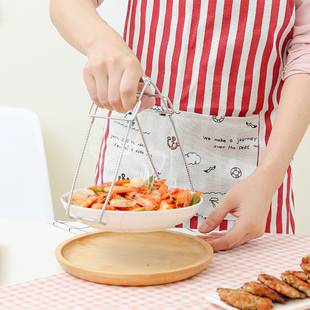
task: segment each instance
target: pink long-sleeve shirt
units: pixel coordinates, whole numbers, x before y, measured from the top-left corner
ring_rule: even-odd
[[[282,74],[282,78],[285,79],[291,75],[295,74],[304,73],[310,73],[310,0],[295,0],[295,22],[293,36],[288,46],[287,55],[287,60]],[[92,0],[95,6],[97,7],[102,4],[103,0]]]
[[[288,46],[288,51],[287,60],[282,76],[284,80],[289,76],[293,74],[304,73],[310,73],[310,0],[295,0],[296,13],[295,22],[292,40],[290,42]]]

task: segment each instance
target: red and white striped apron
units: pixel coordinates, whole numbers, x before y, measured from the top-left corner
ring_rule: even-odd
[[[204,191],[206,204],[198,211],[200,215],[181,225],[196,229],[229,188],[252,173],[264,151],[273,125],[283,83],[281,75],[285,62],[287,44],[291,37],[294,23],[294,0],[228,0],[224,1],[210,0],[129,0],[127,16],[125,25],[124,38],[140,60],[147,76],[150,76],[162,93],[170,98],[176,111],[175,121],[195,189]],[[139,114],[139,120],[142,128],[150,139],[147,143],[153,157],[158,157],[159,170],[163,178],[167,178],[170,186],[189,187],[179,158],[176,154],[177,144],[165,117],[153,111],[155,107]],[[294,208],[292,186],[292,170],[291,165],[287,171],[283,183],[274,196],[268,217],[266,232],[283,233],[294,233]],[[101,183],[111,178],[114,172],[122,134],[123,126],[115,121],[109,120],[106,126],[96,173],[96,182]],[[151,173],[147,163],[148,159],[141,145],[140,137],[133,125],[124,155],[119,177],[147,177],[146,173]],[[229,229],[233,224],[233,219],[229,214],[218,229]]]

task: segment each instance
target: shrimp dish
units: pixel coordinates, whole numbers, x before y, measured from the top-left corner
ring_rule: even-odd
[[[135,178],[116,181],[111,191],[112,182],[107,182],[103,184],[88,187],[89,193],[75,194],[71,200],[71,204],[79,207],[102,210],[105,204],[107,204],[105,210],[128,211],[145,211],[168,210],[184,208],[198,204],[201,200],[202,192],[198,191],[193,193],[188,189],[181,189],[179,188],[169,189],[166,183],[166,179],[160,180],[156,180],[152,177],[145,181],[140,178]],[[106,201],[110,192],[110,196],[108,202]]]

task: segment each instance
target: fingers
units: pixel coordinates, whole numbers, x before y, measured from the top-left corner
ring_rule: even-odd
[[[86,65],[83,72],[83,76],[87,89],[92,100],[98,107],[116,111],[120,113],[124,113],[129,110],[133,109],[136,103],[136,97],[138,90],[139,80],[145,73],[141,70],[132,70],[129,68],[123,71],[117,70],[110,70],[110,72],[105,72],[105,69],[99,68],[93,69]],[[141,110],[151,107],[155,104],[155,99],[150,97],[144,96],[141,104],[142,108]],[[144,93],[153,93],[148,85]]]
[[[213,247],[214,251],[224,250],[228,250],[240,246],[246,242],[263,235],[265,230],[265,225],[259,221],[256,223],[252,221],[248,221],[248,217],[240,217],[235,220],[233,227],[229,231],[212,232],[206,235],[202,235],[196,236],[203,239],[209,243]]]
[[[120,99],[122,103],[123,108],[127,111],[133,109],[136,103],[136,97],[138,90],[139,85],[139,81],[144,74],[144,72],[133,68],[129,68],[124,71],[120,82]]]
[[[240,219],[237,219],[234,225],[228,232],[222,233],[216,233],[214,232],[205,236],[198,236],[205,240],[213,247],[214,251],[224,250],[231,249],[241,244],[246,241],[246,236],[248,232],[246,228],[242,225],[238,224],[238,220],[240,223]],[[224,219],[229,212],[229,203],[223,198],[216,208],[212,211],[199,228],[200,233],[207,233],[212,231],[217,228]]]
[[[241,225],[238,225],[237,219],[233,227],[228,231],[215,233],[211,233],[207,235],[203,236],[198,236],[198,237],[203,239],[209,243],[215,251],[226,250],[232,249],[239,246],[244,243],[252,239],[254,237],[250,235],[250,234],[246,228]]]
[[[224,219],[228,213],[235,215],[236,219],[232,228],[228,231],[224,233],[215,233],[213,232],[205,236],[198,236],[208,242],[213,247],[214,251],[225,250],[234,248],[252,239],[260,236],[264,233],[266,221],[264,216],[260,215],[262,213],[258,207],[252,203],[248,202],[243,204],[235,198],[234,194],[229,196],[223,197],[221,201],[205,220],[205,221],[199,228],[200,233],[208,233],[217,228]]]
[[[156,93],[155,92],[154,88],[149,85],[149,84],[144,88],[145,85],[143,81],[140,80],[139,84],[138,85],[137,93],[140,94],[143,92],[143,96],[141,98],[141,104],[139,112],[150,108],[155,105],[155,98],[153,95]]]
[[[84,81],[91,99],[97,106],[103,108],[103,107],[99,101],[97,94],[97,91],[96,82],[92,75],[87,74],[87,72],[83,71],[83,75]]]
[[[122,106],[119,87],[121,75],[116,69],[114,73],[110,77],[106,71],[106,67],[97,65],[95,69],[91,65],[87,64],[84,68],[83,72],[83,76],[87,89],[92,100],[97,106],[101,108],[105,108],[109,110],[115,110],[119,112],[126,112]]]
[[[113,108],[112,103],[109,99],[108,84],[108,78],[106,75],[102,74],[99,74],[94,78],[96,83],[96,88],[97,96],[100,106],[109,110],[112,110]]]
[[[226,216],[230,211],[229,207],[231,206],[227,200],[226,202],[225,195],[220,202],[213,210],[208,216],[203,223],[199,228],[200,233],[207,233],[213,230],[220,225],[220,224],[224,219]]]
[[[123,103],[121,92],[122,92],[121,82],[122,78],[122,72],[116,72],[108,76],[110,77],[109,78],[108,83],[108,88],[106,94],[108,103],[112,108],[114,110],[120,113],[124,113],[131,109],[127,109],[124,105],[124,101]]]
[[[149,96],[145,95],[147,96],[142,96],[142,101],[140,111],[142,111],[146,109],[150,108],[155,105],[155,97]],[[148,85],[145,90],[144,93],[146,94],[153,95],[155,93],[149,85]]]

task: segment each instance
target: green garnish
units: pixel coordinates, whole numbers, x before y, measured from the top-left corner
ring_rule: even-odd
[[[153,184],[155,180],[155,176],[152,176],[148,178],[145,182],[145,184],[150,188],[148,189],[152,190]]]
[[[199,203],[201,198],[200,197],[198,194],[193,194],[192,198],[191,205],[195,205],[195,204]]]
[[[100,192],[104,192],[104,188],[107,186],[104,187],[100,189],[95,189],[92,191],[96,194]]]

